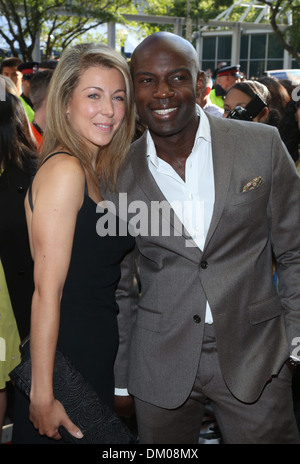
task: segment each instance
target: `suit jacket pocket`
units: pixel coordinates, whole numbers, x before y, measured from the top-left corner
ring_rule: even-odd
[[[262,196],[266,193],[266,185],[267,184],[263,183],[261,185],[256,188],[253,189],[246,192],[241,192],[237,194],[232,194],[230,200],[230,204],[233,205],[237,205],[254,201]]]
[[[249,319],[251,324],[254,325],[274,318],[282,315],[282,308],[280,300],[277,294],[276,294],[271,297],[267,299],[257,303],[251,304],[249,307]]]
[[[138,309],[136,321],[136,325],[141,328],[151,331],[156,332],[161,332],[162,314],[158,313],[139,307]]]

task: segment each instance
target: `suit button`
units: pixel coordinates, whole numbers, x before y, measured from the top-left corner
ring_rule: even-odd
[[[199,315],[195,315],[194,314],[193,319],[195,323],[200,323],[201,321],[201,317]]]
[[[23,186],[19,186],[17,189],[19,193],[24,193],[24,189],[25,190]]]
[[[200,266],[202,269],[207,269],[208,265],[208,262],[206,261],[201,261]]]

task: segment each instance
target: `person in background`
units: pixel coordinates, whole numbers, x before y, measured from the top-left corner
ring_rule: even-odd
[[[0,78],[1,85],[5,90],[7,92],[16,96],[17,97],[19,97],[19,93],[17,88],[13,81],[8,77],[1,75]]]
[[[120,345],[115,367],[116,387],[128,391],[132,396],[118,397],[119,408],[128,409],[134,397],[140,444],[192,444],[198,441],[206,399],[210,398],[224,444],[300,443],[293,408],[291,386],[293,366],[300,362],[299,342],[300,322],[300,178],[276,128],[263,124],[214,117],[204,112],[195,102],[202,85],[197,54],[191,43],[172,33],[160,32],[149,36],[135,48],[131,60],[136,109],[147,130],[132,146],[128,158],[118,178],[117,192],[126,192],[128,206],[142,202],[144,214],[138,214],[139,224],[136,228],[136,250],[124,260],[118,294]],[[131,293],[136,259],[138,263],[140,293]],[[274,285],[272,269],[273,255],[278,263],[278,289]],[[122,213],[122,197],[106,192],[104,197],[113,200]],[[132,208],[128,215],[129,223],[137,221]]]
[[[9,380],[9,373],[20,361],[19,341],[28,334],[30,329],[30,316],[31,300],[33,292],[33,263],[30,252],[24,206],[25,195],[32,176],[36,168],[36,145],[31,133],[27,116],[18,95],[16,87],[12,88],[12,82],[7,78],[6,89],[10,89],[13,93],[6,91],[4,101],[0,101],[0,257],[0,387],[0,437],[6,408],[6,385]]]
[[[29,93],[30,99],[33,105],[34,113],[34,118],[31,124],[32,129],[35,137],[38,143],[39,147],[41,147],[43,139],[43,134],[45,129],[46,123],[46,109],[48,90],[51,79],[53,74],[53,70],[47,69],[49,70],[39,71],[32,76],[30,83],[30,88]]]
[[[58,60],[51,59],[49,60],[45,60],[39,63],[38,70],[39,71],[52,70],[53,72],[56,68],[58,64]]]
[[[120,263],[124,256],[134,245],[134,238],[129,235],[119,233],[119,220],[115,216],[116,234],[108,235],[98,233],[96,229],[97,219],[105,214],[96,207],[102,199],[99,187],[100,178],[112,189],[115,184],[117,175],[126,157],[135,129],[135,117],[132,86],[127,62],[117,51],[103,45],[82,44],[65,50],[51,79],[48,95],[45,134],[39,168],[29,189],[25,204],[29,236],[34,263],[35,288],[32,300],[30,344],[32,371],[30,402],[17,390],[13,434],[13,443],[63,443],[58,429],[62,425],[77,438],[83,438],[80,425],[71,422],[62,404],[53,395],[53,367],[56,348],[62,352],[108,406],[114,407],[114,382],[113,367],[119,341],[117,319],[118,308],[115,293],[120,274]]]
[[[224,66],[217,69],[215,74],[215,78],[214,87],[210,93],[210,98],[213,104],[218,106],[223,109],[224,107],[224,98],[228,90],[237,82],[241,80],[243,76],[240,72],[240,65],[236,65],[234,66]]]
[[[300,151],[300,133],[298,115],[297,111],[298,103],[300,103],[295,100],[293,91],[291,91],[290,98],[286,105],[282,116],[280,121],[278,125],[278,129],[282,139],[286,146],[291,156],[294,161],[300,174],[300,161],[299,157]],[[298,87],[295,83],[294,90],[297,91]]]
[[[296,116],[298,124],[299,132],[300,130],[300,100],[298,100],[296,106]]]
[[[273,77],[264,76],[257,79],[257,81],[265,85],[268,89],[271,95],[271,99],[267,109],[269,109],[268,124],[273,126],[278,127],[278,126],[283,115],[287,104],[290,100],[290,96],[288,90],[280,82],[277,78]]]
[[[300,81],[294,81],[290,79],[280,79],[280,84],[284,86],[288,93],[291,98],[291,94],[292,95],[294,89],[299,86]]]
[[[22,60],[20,58],[16,57],[8,57],[10,58],[6,58],[1,62],[0,69],[0,75],[10,78],[15,85],[17,89],[18,95],[19,97],[22,93],[22,75],[21,71],[18,70],[18,65],[22,64]]]
[[[24,62],[19,65],[18,69],[22,74],[22,88],[23,90],[20,96],[22,102],[30,122],[32,122],[34,118],[34,111],[32,102],[31,102],[29,93],[30,89],[30,85],[31,77],[37,72],[39,63],[34,61],[32,62]]]
[[[224,102],[224,112],[223,117],[227,117],[232,110],[237,107],[245,108],[256,96],[259,96],[265,104],[263,108],[259,112],[253,119],[253,121],[258,122],[267,122],[269,111],[268,107],[271,101],[271,96],[269,91],[267,87],[259,82],[250,80],[244,80],[246,81],[239,82],[233,85],[228,91],[225,97]]]
[[[203,72],[203,86],[199,97],[197,97],[196,101],[199,105],[202,108],[207,112],[215,116],[220,117],[223,115],[223,110],[220,106],[213,104],[210,97],[210,93],[212,89],[213,85],[212,77],[207,74],[208,73]]]

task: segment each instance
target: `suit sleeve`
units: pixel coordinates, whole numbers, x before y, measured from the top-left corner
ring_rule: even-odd
[[[117,301],[119,308],[118,320],[119,334],[119,347],[115,363],[114,371],[115,373],[115,387],[119,389],[127,389],[129,351],[133,325],[135,320],[138,305],[139,295],[138,268],[138,255],[137,250],[135,247],[124,259],[121,265],[121,276],[117,291]]]
[[[284,146],[276,129],[274,129],[272,160],[273,168],[272,187],[270,199],[271,219],[271,234],[274,256],[277,263],[278,291],[284,311],[287,338],[290,348],[291,355],[294,352],[296,343],[300,336],[300,178],[293,161]]]

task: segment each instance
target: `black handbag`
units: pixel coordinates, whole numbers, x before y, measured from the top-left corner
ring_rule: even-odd
[[[75,368],[63,353],[57,350],[55,355],[55,359],[53,377],[53,389],[55,398],[61,402],[70,418],[79,428],[83,434],[83,438],[79,439],[72,436],[63,426],[59,427],[59,432],[65,442],[75,444],[129,444],[135,442],[134,438],[129,429],[114,412],[113,410],[100,399],[93,389],[83,377]],[[21,362],[9,375],[17,388],[18,388],[29,398],[31,383],[31,364],[29,344],[27,342],[23,349],[23,354]]]

